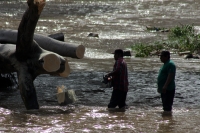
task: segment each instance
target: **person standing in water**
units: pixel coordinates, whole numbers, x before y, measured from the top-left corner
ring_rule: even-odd
[[[104,76],[108,77],[112,77],[112,84],[113,88],[112,95],[110,101],[110,103],[108,105],[108,109],[111,108],[115,108],[117,105],[119,108],[123,108],[125,109],[127,105],[126,104],[126,98],[128,90],[128,84],[129,86],[128,80],[128,76],[127,65],[123,58],[123,50],[121,49],[116,49],[114,53],[115,65],[114,63],[113,71]]]
[[[161,62],[164,63],[161,67],[159,71],[159,72],[157,80],[158,90],[157,90],[161,95],[162,102],[163,108],[164,112],[165,111],[171,112],[172,111],[172,107],[175,93],[175,81],[176,67],[173,61],[171,60],[170,59],[170,52],[168,51],[162,51],[160,55],[159,54]]]

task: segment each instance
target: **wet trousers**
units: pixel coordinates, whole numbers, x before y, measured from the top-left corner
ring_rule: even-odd
[[[174,90],[166,91],[166,93],[161,93],[161,96],[163,108],[164,111],[172,111],[172,107],[175,94],[175,88]]]
[[[120,109],[121,108],[126,106],[125,100],[126,101],[127,92],[120,90],[114,89],[112,93],[111,100],[110,98],[110,103],[108,104],[108,108],[115,108],[117,105]]]

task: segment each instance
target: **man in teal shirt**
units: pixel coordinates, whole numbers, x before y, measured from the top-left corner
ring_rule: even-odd
[[[164,112],[165,111],[172,111],[173,99],[174,99],[175,91],[175,81],[176,67],[173,61],[170,60],[170,52],[168,51],[162,51],[160,55],[160,61],[164,63],[161,67],[159,71],[158,78],[157,77],[158,92],[161,93],[162,103]]]

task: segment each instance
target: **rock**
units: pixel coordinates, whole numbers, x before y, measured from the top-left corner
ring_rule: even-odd
[[[87,37],[98,37],[99,39],[99,35],[94,33],[89,33]]]
[[[193,58],[193,54],[190,53],[185,55],[184,56],[185,59]]]
[[[146,26],[147,30],[152,31],[154,31],[159,32],[157,31],[162,32],[169,32],[170,30],[171,29],[161,28],[153,26]]]
[[[123,55],[124,56],[131,56],[131,51],[129,50],[125,51],[122,52],[124,52]]]
[[[152,26],[146,26],[147,30],[154,31],[158,31],[162,29]]]
[[[193,55],[193,59],[199,59],[199,56],[197,55]]]

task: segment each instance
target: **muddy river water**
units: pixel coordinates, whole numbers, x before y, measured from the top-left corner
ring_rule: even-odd
[[[83,132],[92,133],[99,132],[156,133],[200,133],[200,65],[200,60],[196,59],[187,60],[175,54],[171,56],[177,67],[176,80],[176,94],[175,96],[172,115],[163,114],[162,109],[161,100],[156,90],[156,80],[159,68],[162,64],[158,57],[140,58],[135,58],[133,51],[131,57],[126,57],[125,59],[128,65],[129,77],[129,91],[127,97],[127,103],[130,107],[124,112],[109,112],[106,108],[110,98],[112,90],[109,88],[103,88],[101,82],[103,74],[111,70],[114,62],[112,52],[117,48],[127,49],[136,43],[141,42],[150,42],[156,40],[160,40],[166,37],[167,33],[153,32],[147,32],[146,26],[166,27],[167,28],[182,24],[194,24],[196,31],[200,32],[200,1],[198,0],[90,0],[46,0],[47,2],[37,25],[35,33],[47,35],[60,32],[64,33],[66,42],[73,44],[83,44],[86,48],[84,59],[76,59],[68,58],[71,70],[71,74],[66,78],[54,77],[47,75],[39,75],[34,82],[36,88],[40,109],[29,111],[26,110],[20,96],[19,90],[15,90],[11,92],[0,92],[0,132],[28,132],[32,133],[75,132]],[[0,0],[0,29],[17,29],[23,14],[27,7],[26,0]],[[56,87],[60,85],[64,85],[69,89],[73,89],[76,93],[78,100],[76,103],[65,106],[59,106],[56,100]],[[87,38],[88,33],[95,33],[99,34],[99,38]]]

